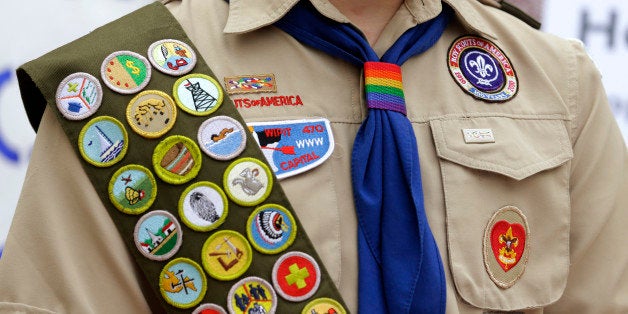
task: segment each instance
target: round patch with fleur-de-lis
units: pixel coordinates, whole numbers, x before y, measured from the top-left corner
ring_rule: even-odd
[[[272,189],[273,179],[270,168],[266,164],[259,160],[254,158],[245,157],[236,160],[229,165],[224,174],[223,185],[225,191],[231,200],[240,205],[245,206],[254,206],[259,204],[265,200],[270,194]]]
[[[196,306],[201,302],[207,291],[207,279],[201,267],[197,263],[190,259],[184,258],[176,258],[169,262],[162,270],[159,279],[159,288],[162,296],[166,302],[178,308],[187,309]]]
[[[177,116],[177,109],[173,99],[166,93],[156,90],[148,90],[142,92],[134,97],[129,103],[126,110],[127,121],[133,131],[146,138],[158,138],[165,134],[174,126]]]
[[[122,212],[133,215],[143,214],[153,203],[157,194],[157,186],[155,178],[149,169],[140,165],[134,164],[130,164],[122,167],[116,171],[110,180],[108,191],[110,200],[115,207]]]

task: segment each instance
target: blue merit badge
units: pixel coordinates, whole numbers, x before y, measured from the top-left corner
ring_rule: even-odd
[[[312,169],[320,165],[332,155],[334,147],[334,142],[329,120],[323,118],[313,119],[249,123],[249,128],[276,175],[280,179],[295,175]]]

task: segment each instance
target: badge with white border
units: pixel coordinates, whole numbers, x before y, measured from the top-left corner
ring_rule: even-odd
[[[79,72],[67,76],[59,85],[56,94],[56,103],[59,110],[64,117],[70,120],[80,120],[89,117],[97,111],[101,104],[103,97],[103,92],[102,87],[98,79],[87,73]]]
[[[89,163],[98,167],[109,167],[120,161],[126,154],[128,147],[128,135],[122,123],[113,117],[107,116],[99,116],[89,121],[82,129],[79,135],[78,144],[81,156]]]
[[[176,184],[182,184],[188,182],[196,177],[201,167],[201,153],[199,148],[193,140],[184,136],[178,135],[174,135],[162,140],[155,148],[152,160],[154,169],[158,177],[167,183]]]
[[[140,165],[131,164],[122,167],[115,172],[110,181],[108,190],[110,200],[117,209],[127,214],[136,215],[143,213],[153,204],[157,194],[157,185],[155,179],[150,170]]]
[[[173,215],[166,211],[162,210],[154,210],[141,217],[136,224],[134,232],[134,237],[136,246],[142,255],[151,260],[162,261],[169,259],[177,253],[182,243],[182,230],[178,221]]]
[[[178,308],[186,309],[198,305],[202,300],[205,295],[207,288],[207,279],[201,267],[195,262],[186,258],[177,258],[169,262],[162,270],[159,279],[159,288],[164,299],[170,304]]]
[[[196,64],[197,59],[194,50],[188,45],[180,41],[172,39],[166,39],[155,42],[148,48],[148,58],[153,66],[159,71],[163,73],[175,76],[179,76],[190,72]]]
[[[270,254],[280,253],[289,247],[293,242],[296,236],[297,231],[297,227],[294,219],[290,212],[284,207],[276,204],[266,204],[255,209],[250,216],[247,222],[247,235],[253,247],[261,253]]]
[[[236,120],[227,116],[217,116],[208,119],[200,126],[198,134],[198,141],[201,148],[206,154],[215,159],[220,160],[229,160],[238,156],[246,148],[246,134],[242,125]]]
[[[321,271],[315,259],[309,255],[302,252],[289,252],[280,257],[276,262],[273,268],[272,275],[273,284],[278,294],[287,300],[295,302],[300,302],[306,300],[315,294],[320,284],[321,278]]]
[[[182,110],[196,116],[206,116],[217,110],[222,103],[224,94],[220,85],[217,81],[208,75],[193,73],[180,78],[176,81],[173,87],[173,95],[177,103]]]
[[[245,157],[232,162],[226,170],[224,176],[223,186],[230,199],[236,203],[243,206],[254,206],[259,204],[265,200],[270,194],[272,188],[273,180],[272,174],[269,168],[264,163],[257,159]]]
[[[518,90],[518,80],[514,69],[509,59],[503,51],[491,41],[475,36],[462,36],[454,41],[449,50],[447,62],[451,75],[461,88],[475,98],[489,102],[504,102],[514,97]]]
[[[251,264],[253,257],[253,252],[251,247],[246,238],[241,234],[232,230],[219,230],[210,236],[203,245],[202,252],[202,263],[204,268],[211,277],[216,279],[225,281],[236,279],[246,272]]]
[[[228,299],[228,308],[230,313],[235,314],[266,313],[275,313],[278,300],[275,292],[270,284],[265,280],[261,278],[252,276],[242,279],[233,286],[229,292]]]
[[[218,185],[208,181],[201,181],[193,184],[187,188],[182,194],[180,198],[178,207],[179,215],[185,224],[192,229],[198,231],[209,231],[214,229],[221,225],[225,220],[228,214],[228,203],[226,195]]]
[[[484,252],[484,263],[489,276],[497,286],[505,289],[513,286],[518,279],[523,275],[529,255],[529,239],[530,235],[526,217],[519,209],[513,206],[505,206],[497,211],[490,220],[485,231],[483,244]]]
[[[346,314],[347,312],[341,304],[335,300],[328,298],[318,298],[308,303],[303,309],[301,313],[302,314],[324,313],[325,314]]]
[[[202,304],[195,309],[192,313],[193,314],[227,314],[227,312],[220,306],[216,304],[210,303],[204,303],[206,304]]]
[[[129,51],[117,51],[106,57],[101,66],[101,75],[105,85],[114,91],[123,94],[133,94],[139,92],[149,83],[151,76],[151,67],[148,60],[139,54]]]
[[[147,90],[135,96],[129,103],[126,110],[127,121],[133,130],[140,135],[147,138],[156,138],[160,137],[170,130],[174,126],[177,115],[177,109],[171,97],[167,94],[163,92],[155,90]]]
[[[280,179],[299,174],[319,166],[332,155],[334,148],[334,140],[329,120],[324,118],[294,120],[286,121],[260,122],[247,123],[253,137],[260,146],[263,153],[276,175]]]

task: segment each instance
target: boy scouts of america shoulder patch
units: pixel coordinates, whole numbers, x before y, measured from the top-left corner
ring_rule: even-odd
[[[467,93],[478,99],[489,102],[503,102],[509,100],[515,96],[518,90],[518,80],[514,69],[509,59],[503,51],[491,41],[475,36],[462,36],[454,41],[451,46],[448,53],[447,62],[450,73],[458,85]]]

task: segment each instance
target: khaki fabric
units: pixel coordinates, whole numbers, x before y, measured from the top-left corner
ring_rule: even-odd
[[[457,16],[433,48],[403,64],[404,87],[408,113],[418,141],[426,211],[445,266],[447,281],[447,313],[481,313],[489,311],[518,311],[529,313],[628,313],[628,253],[621,244],[628,235],[628,209],[628,158],[626,148],[609,108],[598,73],[581,44],[541,33],[497,9],[486,7],[474,1],[448,0]],[[273,26],[266,27],[287,11],[295,0],[232,1],[230,6],[222,0],[168,1],[167,7],[181,24],[217,77],[274,73],[277,81],[277,93],[230,95],[240,113],[248,122],[271,121],[324,117],[331,121],[336,147],[331,158],[313,170],[282,180],[281,184],[352,313],[357,311],[357,233],[350,178],[350,156],[354,136],[367,113],[361,94],[361,70],[302,45]],[[147,283],[138,274],[112,222],[88,181],[53,115],[47,111],[42,120],[28,173],[0,267],[0,312],[11,313],[30,308],[56,313],[148,313],[154,296],[141,291]],[[446,60],[449,47],[454,40],[464,34],[476,34],[494,42],[508,56],[518,76],[519,92],[512,100],[497,104],[476,100],[457,85],[449,73]],[[524,274],[508,290],[495,285],[486,270],[483,255],[484,232],[492,216],[504,206],[515,206],[525,215],[529,228],[529,256]],[[405,30],[438,14],[442,2],[434,0],[407,0],[373,46],[381,55]],[[462,133],[463,128],[489,128],[495,133],[496,143],[477,145],[464,143]],[[258,99],[277,96],[300,96],[303,105],[291,105],[278,101],[268,106],[251,106]],[[325,0],[311,0],[322,14],[342,22],[347,20]]]

